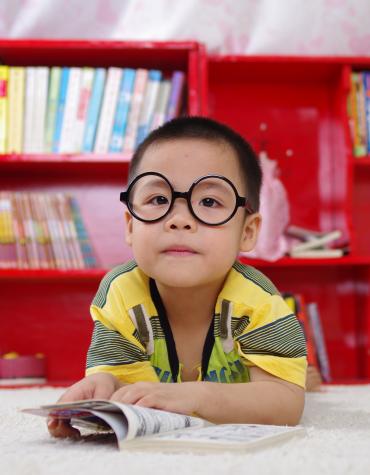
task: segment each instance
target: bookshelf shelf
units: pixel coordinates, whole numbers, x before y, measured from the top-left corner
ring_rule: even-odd
[[[37,281],[46,283],[52,281],[79,281],[84,280],[93,281],[98,283],[106,273],[108,269],[101,269],[96,268],[92,269],[77,270],[41,269],[29,269],[25,270],[21,269],[0,269],[0,281],[4,280],[11,281]]]
[[[64,163],[62,164],[71,163],[82,164],[91,163],[99,164],[102,166],[112,163],[129,163],[132,155],[116,154],[55,154],[7,154],[5,155],[0,155],[0,167],[5,167],[8,165],[17,164],[38,163],[45,164]]]
[[[302,268],[312,267],[316,268],[325,267],[359,267],[363,266],[366,267],[370,265],[370,256],[347,256],[339,258],[295,258],[285,257],[273,262],[257,259],[249,259],[245,257],[240,258],[241,262],[251,265],[257,268],[285,268],[289,267]]]
[[[370,156],[366,156],[368,157],[363,157],[359,158],[353,157],[353,162],[355,167],[358,168],[366,168],[370,167]]]

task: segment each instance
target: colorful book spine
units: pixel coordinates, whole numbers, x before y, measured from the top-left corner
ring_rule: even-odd
[[[74,197],[69,197],[69,203],[78,239],[84,262],[84,267],[88,268],[92,268],[96,267],[96,261],[91,244],[89,240],[87,232],[83,222],[80,210],[77,201]]]
[[[66,97],[64,114],[61,135],[60,140],[59,151],[62,153],[71,153],[75,152],[75,141],[74,141],[76,129],[77,119],[78,102],[80,93],[81,84],[82,68],[72,67],[70,69],[67,93]]]
[[[364,72],[363,75],[364,92],[365,100],[365,107],[366,121],[367,143],[367,154],[370,154],[370,72]]]
[[[166,114],[166,121],[168,121],[178,116],[179,116],[183,102],[184,89],[185,83],[185,74],[181,71],[174,71],[172,75],[171,84],[171,90],[168,103]]]
[[[33,153],[44,153],[45,129],[47,102],[48,91],[49,73],[49,68],[45,67],[38,67],[36,70],[36,74],[35,81],[36,79],[35,96],[35,101],[33,115]]]
[[[136,145],[136,139],[138,128],[140,112],[142,105],[146,88],[148,76],[148,70],[144,69],[139,69],[136,71],[136,75],[133,93],[131,101],[131,106],[129,115],[128,120],[127,128],[125,136],[123,148],[123,152],[129,154],[133,153]]]
[[[51,153],[53,145],[53,139],[55,128],[57,112],[60,87],[61,75],[61,67],[52,67],[50,73],[50,80],[49,85],[47,107],[45,129],[45,140],[44,149],[45,153]]]
[[[94,148],[97,126],[99,118],[106,79],[106,70],[102,68],[97,68],[95,71],[91,95],[88,108],[82,148],[82,152],[87,153],[91,153]]]
[[[150,130],[154,130],[163,124],[165,120],[166,114],[171,88],[171,82],[168,80],[161,81],[161,82],[159,91],[154,111],[153,118],[151,123]]]
[[[16,266],[16,260],[17,260],[15,244],[15,235],[12,222],[11,203],[9,193],[5,192],[0,192],[0,268],[11,268]]]
[[[8,153],[21,153],[23,149],[23,138],[24,116],[24,106],[25,84],[25,77],[26,71],[24,67],[9,67],[9,90],[8,113],[9,122],[8,135]]]
[[[108,152],[109,145],[111,137],[117,102],[123,69],[112,67],[108,69],[107,80],[105,88],[103,102],[99,120],[97,134],[94,148],[94,152],[97,153],[104,154]]]
[[[6,153],[7,149],[7,138],[8,116],[8,90],[9,66],[0,66],[0,153],[2,154]]]
[[[75,129],[74,135],[73,152],[80,152],[82,148],[83,136],[86,123],[89,103],[93,84],[94,74],[94,69],[92,68],[86,67],[82,69],[81,83],[78,100]]]
[[[34,149],[34,139],[33,135],[34,119],[35,98],[36,86],[36,67],[27,67],[26,71],[25,104],[24,127],[23,149],[25,153],[33,153]]]
[[[150,126],[154,113],[155,106],[159,91],[162,75],[161,71],[155,70],[150,70],[148,74],[148,82],[144,98],[142,107],[140,113],[136,143],[136,147],[145,139],[149,132]]]
[[[66,67],[63,67],[62,70],[60,83],[60,87],[58,101],[57,111],[55,123],[55,127],[53,139],[53,143],[52,150],[54,154],[59,152],[60,141],[62,130],[64,114],[68,84],[69,80],[70,68]]]
[[[354,121],[353,126],[353,133],[354,157],[361,157],[366,155],[367,144],[366,135],[366,118],[363,91],[363,85],[361,73],[354,72],[351,76],[351,88],[353,117]]]
[[[330,364],[329,360],[320,316],[317,304],[315,303],[307,303],[307,309],[309,318],[316,347],[318,361],[322,377],[325,382],[331,382],[331,375]]]
[[[118,153],[122,152],[124,140],[130,108],[132,95],[135,80],[136,70],[129,68],[125,68],[123,72],[115,115],[111,139],[110,140],[109,153]]]

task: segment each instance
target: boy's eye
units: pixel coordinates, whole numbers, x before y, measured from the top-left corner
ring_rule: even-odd
[[[164,205],[168,204],[168,200],[165,196],[161,195],[156,196],[152,197],[149,201],[150,204],[159,205]]]
[[[220,204],[217,200],[213,199],[215,198],[206,197],[208,198],[204,198],[200,201],[200,205],[206,207],[213,208],[221,205]]]

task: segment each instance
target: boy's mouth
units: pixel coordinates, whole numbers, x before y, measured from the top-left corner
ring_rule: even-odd
[[[173,256],[184,257],[193,255],[198,254],[195,250],[187,246],[177,245],[173,246],[171,246],[167,248],[163,251],[164,254]]]

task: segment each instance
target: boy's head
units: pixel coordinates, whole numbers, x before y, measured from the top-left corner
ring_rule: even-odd
[[[232,150],[238,162],[241,175],[243,179],[250,204],[254,211],[258,211],[260,203],[260,192],[262,181],[262,173],[259,160],[255,152],[246,140],[239,134],[229,127],[223,124],[208,118],[202,117],[195,116],[191,117],[182,117],[171,120],[153,131],[148,136],[137,149],[132,158],[130,165],[128,181],[131,182],[136,175],[143,156],[148,148],[154,144],[177,139],[201,139],[212,142],[222,143],[228,145]]]
[[[160,284],[175,287],[197,287],[213,282],[222,283],[240,251],[250,251],[254,247],[260,225],[260,216],[258,212],[261,181],[261,171],[258,159],[250,146],[233,130],[210,119],[199,117],[185,117],[175,119],[152,132],[137,149],[130,166],[129,183],[133,183],[124,197],[130,204],[131,213],[126,212],[126,241],[133,249],[134,256],[140,268]]]

